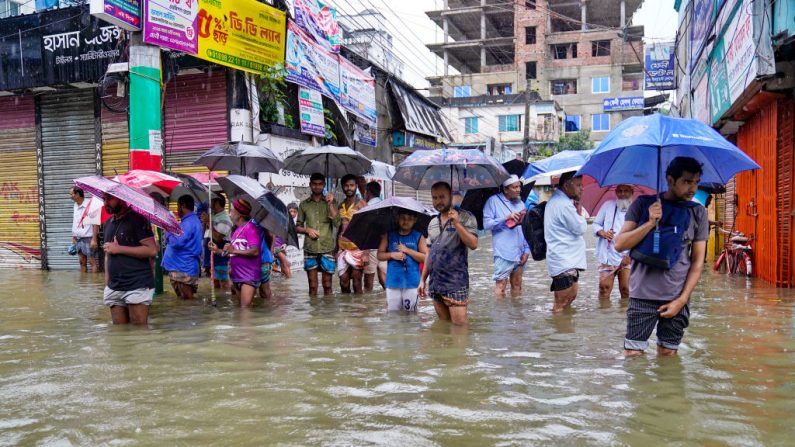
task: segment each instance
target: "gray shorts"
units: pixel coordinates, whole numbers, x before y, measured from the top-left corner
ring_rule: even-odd
[[[138,304],[151,305],[154,291],[154,289],[149,288],[145,288],[128,291],[116,291],[106,286],[104,290],[103,303],[109,307],[119,306],[126,307],[131,304]]]
[[[94,250],[91,250],[90,245],[92,238],[88,237],[86,238],[82,238],[78,239],[75,245],[78,251],[79,252],[88,257],[92,257],[96,254]]]

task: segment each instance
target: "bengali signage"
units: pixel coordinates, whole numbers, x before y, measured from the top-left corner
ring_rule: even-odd
[[[342,33],[340,28],[336,19],[337,10],[317,0],[295,0],[294,7],[295,23],[311,36],[319,44],[325,49],[333,53],[339,53]]]
[[[603,98],[603,109],[605,112],[616,111],[641,110],[644,108],[644,97],[640,96],[636,97],[621,97]]]
[[[361,122],[357,119],[353,119],[354,129],[354,140],[362,144],[373,147],[377,146],[377,128],[373,122],[373,124]]]
[[[195,55],[198,51],[198,38],[197,33],[199,5],[199,0],[145,0],[143,39],[146,43]]]
[[[284,63],[286,14],[282,11],[254,0],[200,0],[198,16],[198,57],[208,61],[233,68],[251,72],[264,72],[268,66]]]
[[[90,0],[90,13],[94,16],[100,19],[130,31],[141,31],[141,0]]]
[[[340,88],[339,59],[338,55],[331,53],[318,44],[292,21],[288,21],[286,51],[284,63],[286,74],[286,80],[306,88],[317,90],[337,103],[340,104]]]
[[[298,99],[299,105],[299,114],[300,128],[302,133],[323,137],[325,136],[325,127],[324,110],[322,102],[322,96],[319,91],[302,87],[299,87]]]
[[[693,0],[692,17],[690,29],[690,67],[691,71],[697,62],[706,41],[712,14],[712,6],[713,0]]]
[[[96,83],[105,73],[109,64],[120,60],[122,46],[119,41],[125,38],[120,28],[98,19],[79,7],[72,7],[3,19],[0,23],[0,35],[13,35],[13,38],[0,39],[0,90],[11,90],[83,82]],[[18,30],[25,30],[21,35]]]
[[[672,42],[647,45],[645,51],[645,90],[672,90],[676,88],[675,81],[675,44]]]
[[[364,122],[373,125],[377,124],[377,117],[375,99],[375,79],[366,72],[358,68],[345,58],[339,56],[340,89],[340,104],[342,108],[348,111]]]

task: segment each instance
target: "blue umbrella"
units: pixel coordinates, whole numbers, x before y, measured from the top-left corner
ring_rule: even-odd
[[[622,184],[634,184],[646,186],[661,192],[668,187],[663,181],[666,168],[675,157],[684,156],[694,158],[703,164],[702,184],[711,183],[725,184],[738,172],[761,168],[751,158],[710,127],[696,120],[671,117],[656,114],[640,117],[630,117],[616,127],[593,152],[577,173],[592,176],[601,187]]]
[[[450,183],[453,190],[465,190],[490,187],[497,187],[510,176],[498,160],[475,149],[466,150],[452,149],[439,149],[437,150],[417,150],[401,162],[397,167],[393,179],[415,189],[429,189],[435,182],[444,181]]]
[[[554,171],[558,171],[570,168],[573,170],[583,165],[588,157],[594,150],[564,150],[550,157],[530,163],[525,170],[522,176],[525,179],[529,179],[537,175]]]

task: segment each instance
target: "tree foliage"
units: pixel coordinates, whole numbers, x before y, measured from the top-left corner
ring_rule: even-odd
[[[565,133],[561,136],[557,145],[555,152],[560,152],[566,150],[588,150],[594,148],[594,143],[589,140],[590,131],[586,130],[581,130],[575,133],[571,132]]]
[[[260,120],[265,123],[282,124],[286,127],[291,128],[295,128],[295,124],[293,116],[287,111],[288,107],[288,99],[286,94],[287,88],[287,84],[284,77],[285,71],[281,65],[276,65],[267,67],[265,72],[260,75],[257,81],[257,86],[259,91],[260,111]]]

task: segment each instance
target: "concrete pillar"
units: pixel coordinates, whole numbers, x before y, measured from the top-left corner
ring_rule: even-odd
[[[447,76],[449,75],[449,71],[448,54],[448,50],[445,48],[443,51],[444,71],[444,75]]]
[[[484,45],[480,50],[480,58],[481,72],[483,71],[483,67],[487,66],[486,55],[486,49]]]
[[[146,169],[160,171],[161,167],[162,148],[161,127],[161,84],[160,48],[144,44],[142,40],[142,35],[138,33],[132,33],[130,49],[130,104],[129,117],[130,149],[130,169]]]
[[[626,15],[625,0],[621,0],[620,3],[620,25],[623,29],[626,23]]]
[[[481,40],[486,38],[486,17],[485,12],[482,11],[480,17],[480,31],[481,31],[480,36]]]
[[[587,18],[587,5],[585,1],[586,0],[581,1],[581,30],[583,31],[587,30],[587,24],[586,26]]]
[[[444,33],[443,41],[444,43],[448,43],[449,37],[449,29],[447,17],[443,18],[443,35]]]

